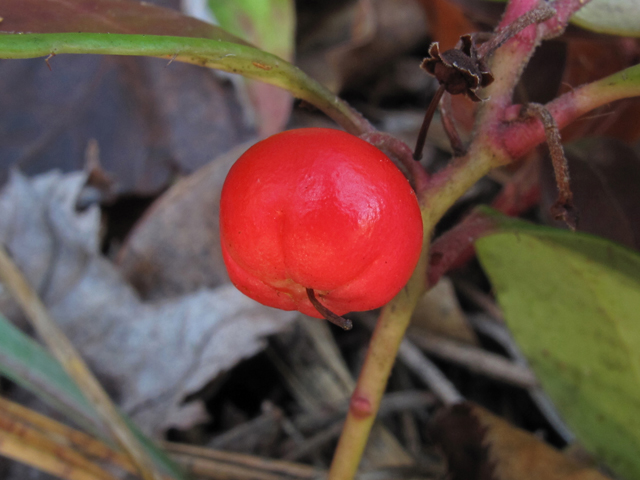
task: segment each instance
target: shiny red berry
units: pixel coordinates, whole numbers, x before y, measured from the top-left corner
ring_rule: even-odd
[[[311,128],[282,132],[257,143],[241,156],[231,169],[223,186],[220,209],[221,242],[224,259],[231,280],[243,293],[263,304],[287,310],[297,310],[314,317],[323,317],[309,300],[308,288],[322,305],[339,315],[352,311],[370,310],[382,306],[395,296],[409,279],[420,255],[423,233],[421,215],[416,197],[408,181],[398,169],[381,151],[355,136],[333,129]]]

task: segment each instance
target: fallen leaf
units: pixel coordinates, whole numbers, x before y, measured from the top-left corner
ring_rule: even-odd
[[[229,281],[222,257],[219,235],[219,202],[222,185],[230,168],[237,159],[252,143],[245,143],[179,181],[156,201],[145,215],[133,229],[118,255],[119,267],[128,280],[145,299],[161,299],[188,293],[203,287],[212,288]]]
[[[510,330],[540,380],[541,384],[582,444],[620,474],[635,479],[640,473],[640,420],[637,415],[640,396],[640,254],[602,238],[545,227],[536,227],[520,221],[502,219],[500,230],[475,242],[478,257],[490,279]]]
[[[443,451],[448,460],[451,479],[457,480],[604,480],[608,478],[596,470],[583,466],[540,440],[530,433],[515,427],[479,406],[468,401],[442,409],[436,415],[431,425],[430,434]]]
[[[85,163],[85,150],[93,140],[99,146],[101,166],[115,179],[115,193],[152,194],[166,186],[177,173],[189,173],[224,151],[247,139],[251,132],[240,113],[241,109],[230,83],[212,75],[208,69],[158,59],[87,56],[58,56],[45,62],[41,59],[3,61],[0,73],[0,87],[13,93],[0,98],[0,181],[6,180],[8,168],[15,166],[32,175],[58,167],[66,171],[80,170]],[[24,0],[6,0],[0,3],[0,31],[59,32],[112,32],[194,36],[244,43],[239,39],[213,26],[168,9],[146,4],[116,0]]]
[[[424,329],[437,334],[466,343],[477,344],[478,340],[466,319],[457,299],[453,285],[450,279],[442,277],[434,287],[422,297],[413,313],[411,320],[412,326]]]
[[[305,71],[335,92],[345,89],[353,89],[364,88],[372,79],[376,78],[404,53],[411,51],[425,41],[427,32],[424,10],[414,0],[360,0],[348,4],[322,24],[316,26],[322,29],[301,32],[302,37],[298,65]],[[416,60],[416,68],[419,68],[419,60]]]
[[[99,210],[94,206],[78,213],[74,205],[86,180],[85,173],[51,173],[29,180],[15,172],[0,196],[0,238],[67,335],[77,347],[110,393],[143,431],[157,437],[169,426],[184,424],[184,418],[193,419],[193,406],[185,413],[181,404],[186,396],[199,390],[212,379],[244,358],[254,355],[264,347],[264,337],[282,330],[297,316],[294,312],[284,312],[259,305],[227,284],[213,290],[201,290],[172,300],[144,304],[111,263],[98,253]],[[9,312],[7,296],[0,303],[0,311]]]

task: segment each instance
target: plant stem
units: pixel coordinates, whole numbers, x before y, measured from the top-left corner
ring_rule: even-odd
[[[386,385],[400,345],[414,309],[420,297],[425,291],[424,272],[426,268],[428,247],[425,243],[420,259],[412,277],[402,291],[384,307],[376,325],[358,381],[350,402],[349,409],[341,437],[337,446],[328,476],[328,480],[350,480],[355,476],[371,429],[375,420]],[[430,238],[431,230],[425,232],[425,238]]]
[[[339,441],[329,473],[328,480],[345,480],[352,479],[356,472],[384,392],[401,343],[416,305],[420,298],[426,291],[426,277],[428,253],[431,235],[436,224],[454,202],[493,167],[495,159],[500,157],[493,154],[490,144],[476,142],[477,146],[465,156],[457,159],[445,170],[432,178],[429,189],[421,193],[420,200],[423,223],[424,243],[419,261],[410,280],[402,291],[384,307],[376,325],[356,387],[351,399],[350,406],[342,435]]]
[[[640,65],[635,65],[597,81],[579,87],[559,97],[547,104],[546,108],[552,116],[560,129],[567,125],[589,111],[617,100],[636,96],[640,96]],[[545,139],[545,131],[541,121],[534,119],[522,119],[518,122],[512,122],[518,119],[521,107],[515,104],[505,113],[505,120],[511,122],[503,134],[503,144],[512,159],[516,159],[521,157]]]

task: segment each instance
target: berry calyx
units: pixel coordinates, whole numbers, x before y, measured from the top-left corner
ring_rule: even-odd
[[[297,310],[318,319],[327,315],[318,310],[323,308],[336,315],[378,308],[393,298],[407,282],[417,263],[422,245],[422,220],[416,197],[408,181],[391,161],[381,151],[357,137],[337,130],[318,128],[310,128],[282,132],[257,143],[241,156],[231,169],[223,186],[220,208],[220,224],[222,252],[231,281],[245,294],[263,304],[286,310]]]

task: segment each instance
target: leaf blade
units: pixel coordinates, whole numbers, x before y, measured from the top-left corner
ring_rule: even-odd
[[[479,258],[490,278],[511,330],[540,379],[543,386],[584,444],[624,475],[634,477],[640,475],[640,460],[636,457],[640,444],[640,422],[635,414],[640,403],[640,355],[637,350],[640,339],[640,256],[635,252],[597,237],[538,227],[510,221],[504,224],[501,232],[480,239],[476,244]]]
[[[640,4],[635,0],[593,0],[583,7],[571,17],[571,22],[583,28],[597,32],[622,36],[640,37]]]
[[[276,56],[245,45],[208,39],[152,35],[139,35],[92,33],[28,34],[0,34],[0,58],[9,59],[34,58],[62,54],[88,54],[150,56],[185,62],[238,74],[283,88],[293,94],[293,96],[309,103],[321,110],[351,133],[358,135],[371,131],[372,127],[365,119],[318,82],[313,80],[298,68]]]
[[[276,55],[290,62],[294,56],[295,34],[295,7],[292,0],[210,0],[206,3],[219,25],[227,31],[247,41],[265,51]],[[247,98],[260,136],[269,136],[281,131],[289,120],[293,99],[286,92],[245,78],[244,83],[247,93]],[[183,2],[183,6],[188,6],[190,2]]]

